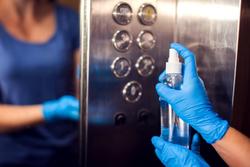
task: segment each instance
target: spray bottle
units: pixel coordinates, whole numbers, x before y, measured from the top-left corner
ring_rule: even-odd
[[[189,125],[185,123],[182,119],[177,116],[170,105],[164,101],[160,99],[161,121],[161,135],[164,140],[172,143],[181,145],[187,148],[189,148],[190,136],[190,129]],[[171,88],[176,89],[180,89],[180,87],[182,83],[182,63],[180,62],[178,54],[176,50],[172,49],[169,50],[169,55],[168,62],[166,62],[166,76],[163,83],[170,87]]]

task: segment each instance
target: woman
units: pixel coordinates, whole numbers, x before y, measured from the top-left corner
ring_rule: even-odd
[[[60,6],[56,3],[50,0],[0,0],[0,131],[5,133],[0,134],[0,166],[23,166],[27,167],[32,166],[42,167],[73,166],[77,163],[76,149],[77,129],[77,120],[79,120],[79,105],[77,99],[70,95],[74,95],[74,66],[79,55],[79,22],[78,15],[70,9]]]

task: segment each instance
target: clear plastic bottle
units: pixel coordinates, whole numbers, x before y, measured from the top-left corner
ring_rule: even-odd
[[[160,99],[161,121],[161,135],[163,139],[169,142],[181,145],[187,148],[189,148],[190,138],[190,129],[189,125],[185,123],[182,119],[177,116],[170,105],[164,101]],[[166,64],[166,76],[163,83],[174,89],[180,89],[180,87],[182,83],[182,63],[180,63],[178,54],[175,49],[170,49],[168,62]]]

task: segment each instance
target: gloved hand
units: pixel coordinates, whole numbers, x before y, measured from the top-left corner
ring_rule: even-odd
[[[191,147],[191,151],[182,146],[164,141],[161,137],[156,137],[156,136],[152,138],[152,142],[155,147],[155,152],[157,156],[163,164],[167,167],[209,167],[209,166],[202,158],[199,154],[200,153],[199,148],[199,138],[198,134],[194,134]]]
[[[183,84],[181,86],[180,90],[171,89],[166,85],[162,83],[165,76],[165,72],[162,73],[159,78],[160,83],[157,84],[156,87],[157,92],[161,99],[165,101],[170,104],[177,115],[181,118],[187,123],[191,125],[197,132],[199,132],[206,141],[211,144],[222,138],[226,132],[229,126],[227,121],[223,120],[215,113],[206,93],[206,91],[202,81],[197,74],[194,54],[186,48],[181,45],[177,43],[171,44],[171,48],[175,49],[184,60]]]
[[[80,117],[79,110],[79,102],[75,97],[71,96],[64,96],[59,99],[46,102],[42,105],[42,110],[44,118],[46,122],[50,122],[58,120],[67,120],[78,121]]]

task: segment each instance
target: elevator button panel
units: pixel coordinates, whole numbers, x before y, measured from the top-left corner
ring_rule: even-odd
[[[154,72],[155,66],[155,60],[150,56],[145,54],[134,60],[131,56],[137,56],[131,54],[129,50],[133,42],[133,38],[132,34],[133,30],[130,32],[126,30],[119,30],[114,33],[112,40],[113,45],[116,50],[122,53],[119,54],[124,54],[125,52],[130,54],[130,56],[118,57],[112,62],[111,69],[116,78],[123,78],[127,77],[130,73],[133,66],[141,77],[148,77]],[[119,2],[113,9],[112,15],[113,19],[117,24],[125,26],[132,22],[133,12],[129,3],[123,2]],[[141,5],[138,11],[138,20],[139,25],[144,25],[149,26],[153,25],[156,21],[157,17],[157,12],[154,6],[150,4],[146,3]],[[139,82],[135,81],[131,81],[124,86],[122,92],[123,97],[127,102],[134,103],[140,100],[142,93],[142,86]],[[156,38],[152,32],[147,30],[141,30],[137,36],[136,40],[137,46],[138,44],[140,50],[144,52],[152,50],[155,46],[156,42]],[[132,66],[130,59],[136,62]]]
[[[140,32],[137,38],[137,43],[140,48],[144,50],[149,50],[153,48],[154,48],[156,41],[156,39],[152,32],[148,31],[144,31],[144,30]]]
[[[111,69],[114,75],[118,78],[123,78],[127,76],[128,76],[131,70],[131,62],[127,59],[124,57],[117,57],[113,62],[111,66]]]
[[[83,30],[81,34],[82,44],[84,44],[81,64],[82,71],[87,73],[81,76],[86,77],[88,85],[86,86],[85,79],[81,80],[81,98],[83,101],[82,113],[84,117],[82,124],[81,143],[88,149],[82,149],[83,155],[86,155],[82,163],[89,167],[103,166],[116,167],[122,166],[126,167],[137,166],[150,166],[161,167],[160,162],[155,159],[151,144],[142,141],[160,132],[160,122],[159,101],[154,88],[157,81],[157,76],[165,64],[162,61],[166,59],[167,47],[173,39],[174,21],[174,16],[168,11],[164,10],[164,5],[169,1],[163,0],[83,0],[81,8],[81,30]],[[98,148],[103,148],[108,154],[98,154]],[[140,155],[138,161],[134,162],[132,158]],[[172,6],[175,4],[171,2],[168,6]],[[85,102],[85,95],[88,100]],[[117,154],[123,155],[125,156],[117,156]]]
[[[152,25],[156,22],[157,16],[157,12],[154,6],[150,4],[143,4],[140,8],[138,12],[138,17],[141,23],[145,25]]]
[[[131,34],[129,34],[129,32],[125,30],[118,30],[113,36],[112,41],[114,46],[118,51],[122,52],[126,52],[130,47],[133,41]]]
[[[126,101],[131,103],[135,103],[135,102],[139,101],[142,95],[142,88],[141,84],[136,81],[132,81],[128,83],[124,86],[124,87],[122,91],[123,96]]]
[[[119,24],[122,25],[126,25],[130,23],[132,19],[133,13],[131,6],[127,3],[123,2],[118,3],[115,7],[114,7],[112,15],[114,20]]]
[[[155,61],[152,57],[147,55],[144,55],[140,57],[139,58],[136,63],[135,66],[139,74],[144,77],[150,76],[153,72],[155,68]]]

